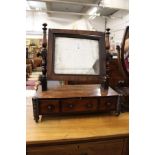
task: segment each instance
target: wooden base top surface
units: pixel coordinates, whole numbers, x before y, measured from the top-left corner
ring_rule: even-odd
[[[70,141],[85,140],[101,138],[107,138],[123,136],[128,136],[129,133],[128,128],[128,122],[129,120],[128,113],[123,113],[118,116],[115,116],[107,114],[108,115],[103,114],[87,115],[67,116],[43,117],[39,123],[36,123],[33,118],[32,103],[32,98],[30,97],[28,98],[27,99],[27,110],[26,123],[27,121],[26,128],[26,140],[27,144],[33,144],[50,143]]]
[[[89,85],[64,85],[52,86],[48,86],[48,90],[47,91],[43,91],[41,90],[41,86],[39,86],[37,91],[36,93],[36,97],[41,98],[68,98],[85,97],[98,97],[113,96],[117,96],[118,94],[117,92],[110,87],[106,90],[101,89],[101,85],[97,84],[93,84]]]

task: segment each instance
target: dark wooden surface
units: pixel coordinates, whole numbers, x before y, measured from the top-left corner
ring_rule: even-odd
[[[112,96],[116,96],[119,94],[109,86],[107,90],[105,90],[101,89],[101,85],[99,84],[94,84],[90,85],[58,85],[52,86],[48,85],[48,87],[47,91],[42,92],[41,87],[39,86],[35,96],[38,98],[48,98],[53,99],[58,98],[68,98],[85,97],[99,97]]]
[[[57,155],[98,155],[102,154],[109,155],[128,155],[128,150],[125,150],[127,152],[122,152],[124,151],[125,147],[125,140],[127,139],[119,138],[121,139],[109,140],[101,140],[93,142],[88,141],[90,142],[80,143],[82,142],[71,144],[65,144],[52,146],[48,145],[39,147],[35,146],[36,147],[28,147],[27,150],[27,154],[30,155],[52,155],[50,154]]]
[[[124,79],[124,78],[119,66],[118,59],[112,59],[109,63],[109,77],[110,75],[109,82],[109,86],[112,86],[110,87],[115,88],[118,84],[119,81],[123,81]]]
[[[129,26],[127,26],[125,30],[124,37],[123,37],[121,49],[119,46],[117,47],[118,55],[118,62],[121,73],[122,76],[123,74],[123,78],[120,82],[119,80],[118,83],[116,87],[115,86],[115,90],[121,94],[122,94],[122,102],[121,100],[122,110],[125,111],[129,111],[129,59],[128,61],[129,57],[129,41],[128,43],[129,39]],[[127,54],[126,61],[124,57],[124,56],[125,52]]]
[[[125,46],[128,46],[126,45],[125,44],[127,39],[129,39],[129,26],[127,26],[125,30],[125,32],[123,38],[121,49],[121,54],[120,52],[121,58],[121,62],[120,63],[122,64],[123,70],[126,76],[126,77],[128,81],[129,76],[129,72],[126,67],[125,62],[124,56],[126,48],[125,50]]]
[[[40,79],[42,87],[42,91],[46,91],[47,89],[47,74],[46,76],[47,72],[47,44],[46,33],[47,27],[46,29],[47,24],[45,22],[43,25],[43,29],[42,27],[43,31],[43,37],[42,48],[41,52],[42,62],[42,76],[41,74]]]
[[[37,123],[40,115],[59,115],[88,113],[92,113],[107,112],[115,114],[119,114],[120,110],[118,104],[119,106],[119,94],[111,88],[109,86],[108,89],[104,90],[101,87],[101,85],[97,85],[93,84],[95,85],[62,85],[48,86],[48,90],[46,91],[42,91],[40,85],[34,97],[33,98],[33,107],[34,119]]]

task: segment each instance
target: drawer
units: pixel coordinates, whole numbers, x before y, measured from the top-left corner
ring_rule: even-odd
[[[93,98],[91,99],[66,99],[62,101],[61,100],[62,112],[81,112],[92,111],[96,111],[97,109],[98,100]]]
[[[118,97],[116,96],[111,97],[101,98],[99,100],[99,109],[102,110],[106,111],[111,110],[116,110],[117,103],[118,101]]]
[[[39,100],[39,113],[42,114],[47,114],[58,113],[59,111],[59,100]]]
[[[51,145],[47,146],[29,147],[27,149],[27,155],[79,155],[79,153],[77,151],[77,146],[73,144],[74,145],[61,145],[49,146]]]
[[[123,146],[124,142],[123,139],[118,139],[114,140],[109,140],[93,142],[89,142],[79,143],[71,144],[53,145],[43,146],[27,147],[27,155],[122,155]]]
[[[82,144],[79,144],[79,155],[122,155],[122,151],[124,142],[123,139],[118,139],[116,140],[111,140],[95,142],[90,142]]]

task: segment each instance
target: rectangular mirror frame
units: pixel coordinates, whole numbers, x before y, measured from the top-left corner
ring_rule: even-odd
[[[48,80],[54,80],[73,81],[101,81],[101,80],[105,75],[106,77],[106,59],[105,40],[105,34],[102,32],[91,31],[79,30],[75,30],[57,29],[49,29],[48,36],[48,45],[47,64],[47,76]],[[56,37],[61,37],[85,39],[96,40],[98,40],[99,44],[99,64],[100,74],[98,75],[78,74],[56,74],[54,71],[55,45],[55,41]]]

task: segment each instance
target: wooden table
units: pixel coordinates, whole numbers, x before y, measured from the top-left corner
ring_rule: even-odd
[[[32,101],[30,96],[27,100],[27,115],[26,136],[27,154],[30,155],[52,155],[50,154],[59,155],[101,155],[101,153],[107,155],[128,155],[128,134],[129,136],[128,127],[128,113],[123,113],[118,116],[115,116],[106,114],[93,115],[67,116],[43,117],[41,122],[36,123],[33,118],[32,105]]]

